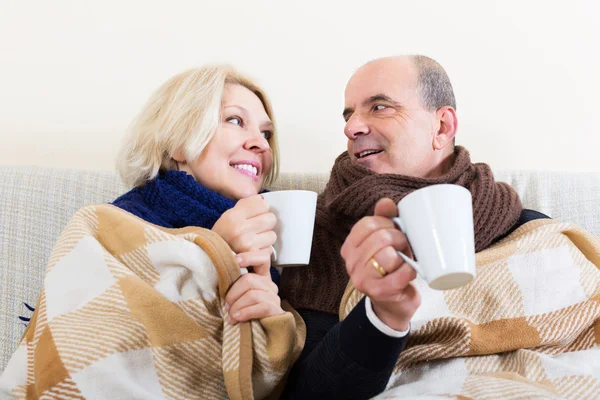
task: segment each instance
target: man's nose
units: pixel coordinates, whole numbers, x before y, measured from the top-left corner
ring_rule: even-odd
[[[349,120],[346,123],[344,130],[345,135],[351,140],[355,140],[359,135],[365,135],[369,134],[370,130],[367,124],[360,116],[355,114],[351,116]]]

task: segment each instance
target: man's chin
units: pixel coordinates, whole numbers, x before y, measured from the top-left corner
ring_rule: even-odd
[[[376,160],[360,159],[353,158],[353,162],[358,165],[369,170],[374,173],[380,173],[381,168],[380,163],[376,162]]]

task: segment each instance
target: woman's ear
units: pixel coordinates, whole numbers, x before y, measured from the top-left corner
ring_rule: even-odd
[[[440,124],[438,132],[435,135],[433,139],[433,148],[436,150],[441,150],[454,140],[456,133],[457,133],[458,123],[456,112],[451,106],[443,106],[435,112]]]
[[[184,154],[183,147],[180,147],[174,152],[172,156],[173,160],[174,160],[179,163],[185,163],[186,161],[185,155]]]

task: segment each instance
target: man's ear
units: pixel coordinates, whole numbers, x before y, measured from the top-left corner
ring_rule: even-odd
[[[438,131],[435,135],[432,142],[434,150],[441,150],[454,140],[456,133],[457,133],[458,123],[456,112],[453,107],[447,106],[439,108],[436,112],[436,116],[440,123]]]

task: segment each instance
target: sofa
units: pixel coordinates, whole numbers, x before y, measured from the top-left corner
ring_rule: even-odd
[[[29,166],[0,166],[0,371],[4,370],[24,331],[25,325],[18,317],[30,314],[24,303],[35,304],[42,285],[46,262],[57,239],[69,219],[80,207],[89,204],[109,202],[128,189],[120,181],[115,172],[44,168]],[[497,171],[496,178],[509,183],[517,190],[526,208],[538,210],[558,220],[575,223],[595,235],[600,236],[600,173],[551,172],[547,171],[516,171]],[[270,189],[274,190],[295,189],[322,190],[327,180],[327,174],[302,174],[284,173]]]

